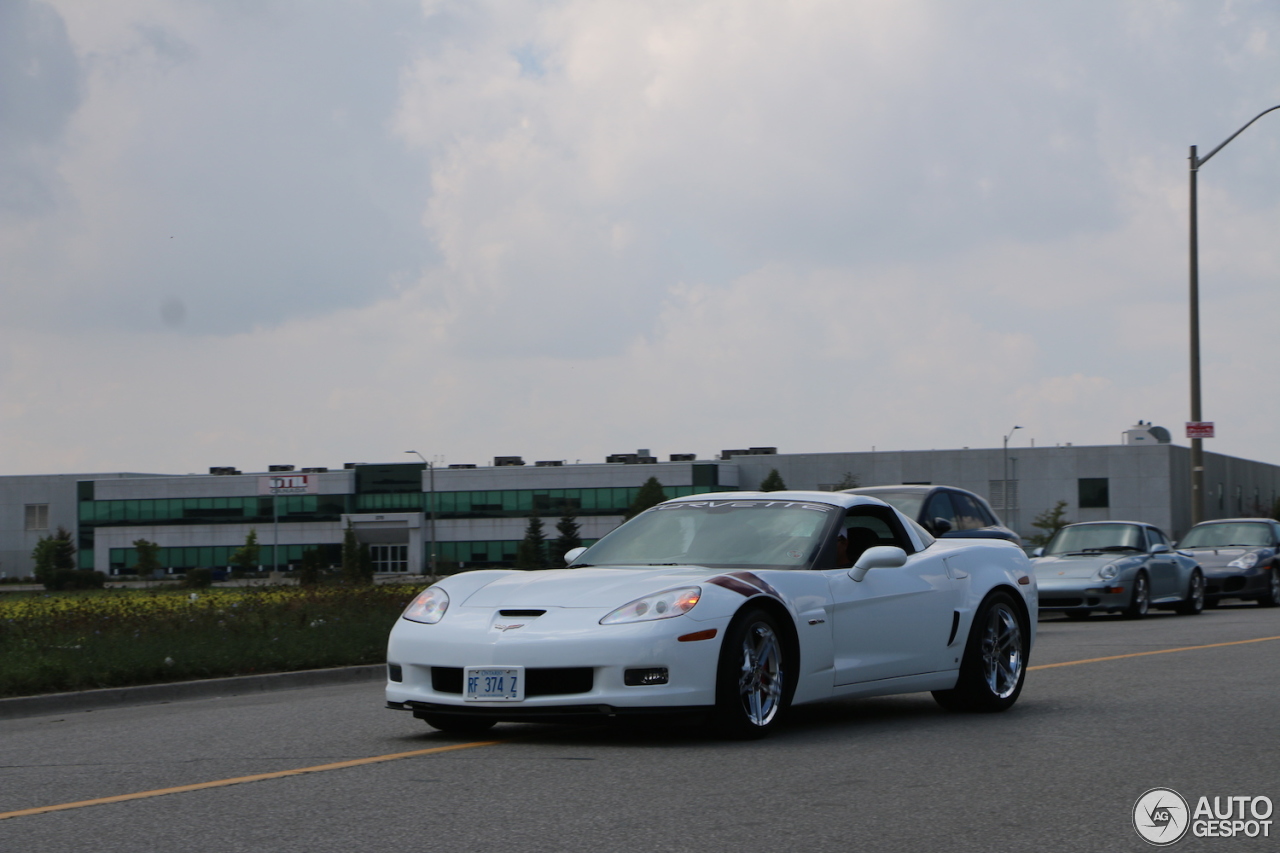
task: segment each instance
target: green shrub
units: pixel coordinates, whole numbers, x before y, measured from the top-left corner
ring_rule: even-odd
[[[213,588],[202,592],[127,589],[49,594],[5,594],[0,600],[0,697],[384,662],[388,632],[407,603],[422,589],[422,584],[362,586],[329,585],[312,587],[272,586],[244,589]]]
[[[187,571],[181,585],[184,588],[197,589],[211,587],[213,581],[212,570],[208,568],[192,568]]]
[[[103,572],[86,569],[57,569],[47,576],[44,585],[46,589],[56,591],[66,591],[96,589],[104,588],[106,579]]]

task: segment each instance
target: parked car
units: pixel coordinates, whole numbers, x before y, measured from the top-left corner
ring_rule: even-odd
[[[1277,561],[1277,554],[1280,550],[1280,524],[1274,520],[1261,518],[1236,518],[1203,522],[1192,527],[1178,544],[1178,548],[1188,553],[1198,561],[1204,572],[1206,585],[1206,606],[1215,606],[1223,599],[1233,598],[1256,601],[1262,606],[1273,607],[1280,603],[1280,565]]]
[[[1143,618],[1151,607],[1173,609],[1184,615],[1198,615],[1205,606],[1205,575],[1195,559],[1173,550],[1166,535],[1151,524],[1123,521],[1104,521],[1070,524],[1058,530],[1045,548],[1036,548],[1032,562],[1040,591],[1040,611],[1063,611],[1070,618],[1084,618],[1095,612],[1119,612],[1130,618]]]
[[[1021,544],[1021,538],[1011,529],[1005,526],[984,498],[972,492],[952,486],[912,485],[903,484],[845,489],[845,493],[872,496],[884,501],[916,521],[936,538],[996,538]]]
[[[832,698],[930,691],[942,707],[956,711],[1001,711],[1013,705],[1021,691],[1036,628],[1036,586],[1023,550],[1002,540],[937,540],[892,507],[872,497],[825,492],[778,491],[707,494],[669,500],[642,513],[589,546],[568,552],[568,568],[544,571],[478,570],[448,576],[414,598],[390,632],[386,702],[442,730],[474,735],[498,721],[557,722],[647,714],[708,716],[725,733],[743,737],[763,736],[792,705]]]

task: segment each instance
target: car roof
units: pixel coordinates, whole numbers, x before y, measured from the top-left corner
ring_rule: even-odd
[[[924,494],[938,490],[944,490],[966,494],[980,499],[985,502],[986,498],[970,490],[955,486],[943,484],[899,484],[897,485],[882,485],[850,488],[842,491],[849,494],[873,495],[885,492],[908,493],[917,493]]]
[[[895,485],[890,484],[884,485],[858,487],[842,490],[843,493],[856,494],[871,494],[882,491],[929,491],[939,488],[946,488],[961,491],[967,491],[957,487],[928,484],[901,484]]]
[[[850,494],[842,492],[808,491],[800,490],[784,490],[770,492],[750,491],[715,492],[674,498],[663,503],[677,503],[713,500],[763,500],[822,503],[845,508],[862,505],[881,506],[889,506],[885,502],[871,496]]]
[[[1274,519],[1262,517],[1239,517],[1237,518],[1228,518],[1207,520],[1197,523],[1195,527],[1213,524],[1250,522],[1251,523],[1277,523]]]
[[[1063,526],[1070,527],[1109,524],[1119,524],[1159,528],[1158,525],[1146,522],[1135,521],[1116,519],[1109,519],[1107,520],[1101,520],[1078,522],[1071,523]]]

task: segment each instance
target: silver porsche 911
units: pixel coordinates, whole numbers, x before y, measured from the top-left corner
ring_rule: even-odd
[[[1152,607],[1173,609],[1188,616],[1201,613],[1205,603],[1205,577],[1196,560],[1172,549],[1167,537],[1157,528],[1146,523],[1122,521],[1072,523],[1060,529],[1045,548],[1035,550],[1032,563],[1040,592],[1039,610],[1062,611],[1070,618],[1084,618],[1095,612],[1119,612],[1130,618],[1143,618]]]

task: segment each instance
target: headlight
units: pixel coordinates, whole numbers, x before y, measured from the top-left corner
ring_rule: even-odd
[[[615,610],[600,620],[600,624],[614,624],[656,620],[675,617],[688,612],[699,602],[701,591],[699,587],[685,587],[666,591],[635,600]]]
[[[422,592],[413,599],[402,614],[403,618],[420,623],[431,624],[437,623],[444,615],[449,603],[449,598],[447,594],[442,588],[433,586]]]
[[[1109,580],[1117,576],[1118,571],[1117,567],[1113,564],[1105,566],[1099,570],[1098,577],[1102,580]]]
[[[1252,552],[1230,562],[1227,566],[1235,568],[1246,569],[1254,568],[1258,561],[1258,553]]]

